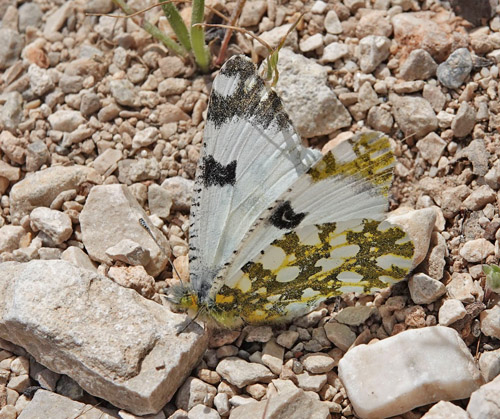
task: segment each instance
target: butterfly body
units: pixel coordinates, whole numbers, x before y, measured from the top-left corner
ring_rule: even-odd
[[[317,151],[303,147],[276,93],[267,87],[256,73],[254,65],[245,57],[237,56],[227,61],[214,81],[207,117],[203,147],[197,172],[191,213],[190,238],[190,284],[185,284],[174,290],[174,299],[180,307],[203,315],[226,327],[236,327],[242,324],[263,324],[285,322],[310,311],[328,298],[350,291],[369,293],[404,278],[410,269],[414,245],[401,228],[387,223],[384,218],[394,161],[388,138],[380,133],[366,132],[340,144],[323,156]]]

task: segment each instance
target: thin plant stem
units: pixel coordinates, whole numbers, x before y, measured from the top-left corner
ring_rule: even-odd
[[[154,25],[145,19],[141,19],[140,26],[155,38],[161,42],[170,50],[174,53],[180,56],[185,57],[188,51],[182,46],[166,35],[162,32]],[[130,15],[136,13],[122,0],[112,0],[125,14]]]
[[[210,58],[208,50],[205,44],[205,32],[203,26],[198,24],[203,23],[204,15],[204,0],[194,0],[192,5],[191,28],[191,40],[192,50],[197,64],[202,71],[205,72],[209,71]]]

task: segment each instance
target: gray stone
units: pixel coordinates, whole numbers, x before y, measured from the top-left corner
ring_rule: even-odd
[[[151,213],[156,215],[161,218],[167,218],[170,214],[171,209],[173,201],[172,197],[168,191],[164,188],[154,183],[149,186],[148,191],[148,202]]]
[[[429,103],[424,99],[420,97],[406,96],[400,96],[392,94],[388,97],[392,103],[392,112],[399,127],[403,132],[406,137],[411,135],[418,139],[424,136],[430,132],[436,130],[438,123],[435,113]]]
[[[301,419],[305,418],[312,419],[326,419],[330,417],[330,413],[328,407],[322,402],[311,397],[304,391],[295,387],[292,383],[278,392],[278,396],[259,402],[253,402],[239,406],[231,411],[231,419],[251,419],[264,417],[264,416],[276,419]]]
[[[175,176],[177,177],[167,178],[160,186],[165,189],[169,193],[172,198],[172,210],[185,211],[189,210],[190,206],[192,193],[193,193],[194,181],[179,176]]]
[[[118,179],[121,183],[129,185],[133,183],[148,180],[154,180],[160,178],[160,167],[158,161],[154,158],[141,158],[137,159],[130,159],[120,160],[118,163]]]
[[[19,6],[19,20],[18,27],[21,32],[25,32],[26,28],[29,26],[40,28],[42,21],[43,13],[40,8],[39,4],[32,2],[24,3]]]
[[[358,326],[364,323],[377,311],[375,307],[361,306],[356,306],[354,307],[347,307],[343,309],[336,315],[335,320],[339,323],[345,324],[351,326]]]
[[[462,102],[456,115],[451,124],[454,136],[458,138],[462,138],[465,137],[472,132],[476,121],[476,112],[474,108],[466,102]]]
[[[329,340],[334,343],[337,347],[346,352],[354,342],[356,338],[356,334],[346,325],[334,322],[329,322],[324,325],[325,332]]]
[[[378,66],[380,64],[388,58],[390,53],[390,41],[386,36],[369,35],[360,40],[358,47],[356,49],[356,56],[358,57],[360,69],[365,73],[370,73],[375,70]]]
[[[3,95],[5,102],[1,108],[0,115],[0,121],[4,126],[6,130],[14,131],[23,120],[23,109],[24,103],[22,95],[16,91],[14,92],[10,92]]]
[[[70,238],[73,232],[71,219],[66,213],[45,207],[37,207],[30,213],[31,226],[34,231],[43,231],[57,245],[62,243]]]
[[[471,71],[473,66],[472,58],[470,52],[465,48],[459,48],[450,55],[447,60],[439,65],[437,69],[437,77],[441,84],[452,89],[456,89],[461,86]]]
[[[278,68],[280,75],[276,90],[283,101],[284,106],[299,134],[303,137],[309,138],[315,136],[327,135],[341,128],[350,126],[351,120],[349,113],[337,98],[335,94],[327,84],[327,69],[311,60],[286,48],[281,50]],[[309,109],[306,114],[303,109]]]
[[[124,79],[120,80],[112,80],[110,83],[110,90],[113,97],[119,105],[131,107],[136,107],[140,105],[139,98],[133,84],[127,80]]]
[[[84,123],[85,119],[79,111],[71,110],[60,110],[48,116],[48,120],[51,125],[52,129],[65,132],[71,132],[77,129],[79,125]]]
[[[9,261],[0,265],[0,337],[6,338],[23,347],[41,363],[55,372],[68,375],[89,393],[137,415],[156,413],[169,401],[191,370],[199,361],[207,345],[208,337],[196,323],[192,323],[187,332],[177,337],[177,327],[186,318],[154,302],[146,299],[133,290],[119,286],[109,279],[63,261],[32,261],[24,264]]]
[[[29,214],[33,209],[40,206],[49,207],[54,199],[63,191],[72,189],[76,189],[84,182],[90,182],[99,180],[99,176],[95,170],[84,166],[75,165],[73,166],[56,166],[31,174],[15,184],[12,188],[10,193],[11,213],[14,219],[19,220],[25,215]]]
[[[24,37],[17,32],[11,29],[5,28],[0,28],[0,70],[4,70],[11,66],[15,61],[19,59],[22,50],[24,46]]]
[[[268,368],[263,365],[251,362],[251,363],[239,358],[233,357],[223,358],[217,366],[216,370],[225,380],[239,388],[242,388],[250,384],[260,382],[269,383],[275,376]]]
[[[400,67],[400,77],[406,80],[426,80],[436,74],[437,64],[429,53],[423,49],[414,49]]]
[[[412,301],[416,304],[430,304],[446,293],[446,288],[443,283],[440,282],[423,273],[414,274],[409,280],[408,285]]]

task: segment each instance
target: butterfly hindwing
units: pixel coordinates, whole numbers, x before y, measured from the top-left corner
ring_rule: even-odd
[[[226,281],[216,296],[216,306],[214,312],[219,322],[231,327],[244,322],[254,324],[286,321],[307,313],[321,302],[328,298],[350,292],[371,293],[405,277],[411,265],[413,245],[402,229],[385,221],[364,219],[305,226],[285,234],[274,242],[240,270],[240,274],[232,277],[232,281]]]
[[[269,89],[258,75],[252,62],[243,56],[237,56],[228,60],[214,81],[208,111],[202,151],[196,177],[191,211],[190,242],[190,273],[192,286],[200,299],[204,299],[209,292],[213,293],[220,285],[215,280],[222,268],[227,265],[234,251],[265,208],[269,207],[282,194],[318,159],[318,153],[303,147],[276,93]]]
[[[234,325],[242,320],[251,323],[264,323],[289,319],[309,311],[324,299],[350,291],[369,292],[404,278],[409,271],[414,246],[401,228],[382,221],[387,205],[388,190],[392,181],[394,160],[388,138],[379,133],[367,132],[340,144],[328,153],[305,173],[265,211],[245,238],[227,269],[223,271],[224,285],[213,292],[213,312],[219,322],[228,325]]]

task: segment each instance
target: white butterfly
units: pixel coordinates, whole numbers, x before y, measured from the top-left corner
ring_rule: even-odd
[[[235,327],[245,323],[256,324],[286,321],[309,312],[325,299],[351,291],[368,293],[404,278],[410,269],[414,246],[402,229],[383,221],[394,162],[388,139],[382,133],[368,132],[340,144],[326,155],[304,147],[278,97],[258,75],[252,62],[244,56],[235,56],[228,60],[214,81],[208,111],[203,147],[197,172],[191,211],[190,238],[190,283],[173,289],[173,300],[182,308],[201,312],[223,326]]]

